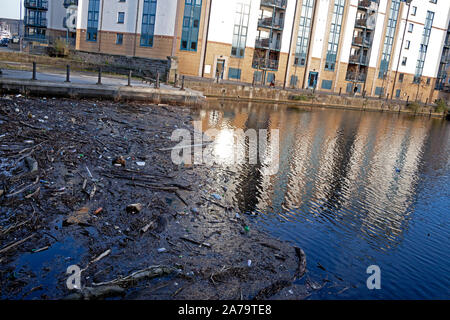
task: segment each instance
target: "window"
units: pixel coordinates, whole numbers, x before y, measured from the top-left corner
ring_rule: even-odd
[[[397,89],[396,92],[395,98],[396,96],[396,98],[400,98],[401,90],[402,89]]]
[[[408,40],[406,40],[405,49],[407,49],[407,51],[410,47],[410,41]]]
[[[334,0],[334,6],[331,25],[326,58],[325,65],[325,70],[335,71],[336,58],[337,54],[342,23],[344,10],[345,0]]]
[[[393,0],[390,7],[389,16],[384,43],[382,54],[382,58],[380,64],[380,68],[378,78],[381,79],[385,78],[386,74],[387,74],[391,57],[394,40],[395,31],[397,26],[400,4],[400,0]]]
[[[430,85],[431,81],[431,78],[427,78],[426,84],[429,85]]]
[[[298,76],[292,75],[290,79],[290,86],[292,87],[296,87],[298,82]]]
[[[123,34],[119,33],[117,34],[116,35],[116,44],[121,45],[123,42]]]
[[[399,81],[401,84],[404,80],[404,73],[400,73],[399,77]]]
[[[375,95],[380,96],[382,96],[384,93],[384,88],[382,87],[376,87],[375,90]]]
[[[407,57],[403,57],[402,62],[402,66],[406,66],[407,61]]]
[[[266,82],[268,83],[272,83],[270,82],[275,81],[275,74],[271,72],[270,72],[268,74],[267,72]]]
[[[228,77],[230,79],[241,79],[241,69],[235,68],[229,68]]]
[[[355,85],[352,83],[347,83],[346,92],[349,93],[354,93],[354,90],[353,92]],[[361,86],[359,83],[357,86],[356,84],[357,90],[357,92],[360,93],[361,91]]]
[[[253,77],[254,81],[257,82],[261,82],[262,76],[262,72],[260,71],[255,71]]]
[[[414,28],[414,24],[412,23],[409,24],[408,32],[411,33],[412,33]]]
[[[422,75],[424,66],[424,63],[426,58],[428,46],[430,38],[431,30],[434,18],[434,12],[428,11],[427,12],[427,13],[424,27],[422,35],[422,39],[419,51],[419,57],[416,64],[415,79],[419,79]]]
[[[417,7],[415,6],[413,6],[412,9],[411,15],[414,16],[416,16],[417,11]]]
[[[332,80],[322,80],[322,89],[325,89],[330,90],[332,87]]]
[[[126,0],[119,0],[119,2],[126,2]]]
[[[430,3],[436,4],[437,2],[437,0],[430,0]]]
[[[245,50],[247,37],[249,19],[250,9],[250,4],[248,0],[242,2],[238,2],[236,5],[235,15],[235,19],[233,31],[232,49],[231,54],[232,56],[240,58],[244,57]]]
[[[86,40],[89,41],[97,41],[98,24],[100,0],[89,0],[88,9],[88,18],[87,31]]]
[[[314,3],[315,0],[305,0],[302,5],[301,14],[296,47],[294,64],[300,66],[304,66],[306,63],[307,53],[310,40],[310,36],[312,24],[312,18]]]
[[[157,4],[157,0],[144,0],[143,12],[141,30],[140,45],[142,46],[153,47],[154,34],[155,20]]]
[[[181,40],[181,50],[190,51],[197,51],[197,46],[199,30],[199,23],[201,15],[202,0],[185,0],[185,4],[183,20]]]
[[[121,24],[125,23],[124,22],[125,17],[125,13],[123,12],[118,12],[118,18],[117,22]]]

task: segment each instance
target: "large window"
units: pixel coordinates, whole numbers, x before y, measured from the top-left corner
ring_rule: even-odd
[[[335,67],[340,36],[343,17],[344,10],[345,0],[335,0],[334,5],[332,18],[331,25],[326,58],[325,65],[325,70],[335,71]]]
[[[378,78],[382,79],[386,77],[391,57],[394,38],[396,28],[397,24],[400,5],[400,0],[392,0],[387,27],[382,54],[382,56]]]
[[[237,3],[235,13],[235,19],[233,31],[232,49],[231,54],[232,56],[241,58],[244,57],[245,50],[248,30],[249,17],[250,9],[250,4],[248,0]]]
[[[185,0],[185,7],[184,11],[182,31],[181,44],[181,50],[192,51],[197,51],[198,43],[198,38],[200,23],[201,12],[202,4],[202,0]]]
[[[300,66],[304,66],[306,63],[307,54],[310,38],[312,23],[311,25],[312,20],[314,3],[315,0],[304,0],[302,6],[300,20],[299,28],[298,32],[294,64]]]
[[[99,14],[100,0],[89,0],[88,11],[88,19],[87,32],[87,36],[86,40],[89,41],[97,41],[98,24],[99,20]]]
[[[427,52],[430,36],[432,26],[434,18],[434,12],[428,11],[427,10],[427,14],[426,18],[423,32],[422,37],[422,39],[419,51],[419,57],[417,61],[414,82],[417,83],[419,82],[423,72],[424,64]]]
[[[153,46],[154,34],[155,19],[157,3],[157,0],[144,0],[143,14],[141,32],[140,45],[143,46],[149,46],[149,47]]]

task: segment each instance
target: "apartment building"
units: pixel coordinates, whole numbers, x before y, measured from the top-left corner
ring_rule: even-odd
[[[355,86],[360,93],[372,96],[386,96],[402,99],[432,101],[440,94],[435,89],[444,89],[448,83],[448,36],[450,13],[450,1],[444,0],[217,0],[79,0],[77,31],[77,50],[164,59],[170,56],[178,57],[180,74],[246,82],[271,83],[281,86],[297,88],[311,88],[331,92],[353,92]]]
[[[24,26],[25,32],[24,37],[26,41],[42,42],[47,43],[52,42],[58,38],[63,38],[75,42],[77,20],[78,14],[77,12],[78,0],[24,0]]]

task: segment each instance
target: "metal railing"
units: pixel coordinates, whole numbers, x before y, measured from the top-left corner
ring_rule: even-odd
[[[278,29],[282,29],[284,25],[284,19],[273,19],[273,17],[268,17],[266,18],[262,18],[258,20],[258,26],[261,27]]]
[[[350,64],[351,63],[364,65],[368,65],[368,57],[363,55],[359,55],[361,54],[357,55],[351,55],[349,59]]]
[[[274,41],[276,42],[271,41],[271,38],[257,38],[255,41],[255,48],[269,49],[272,50],[279,50],[281,49],[281,45],[280,41]]]
[[[362,8],[369,9],[371,5],[371,1],[369,0],[359,0],[358,5],[358,7]]]
[[[347,72],[346,77],[346,81],[352,81],[361,82],[365,82],[367,77],[367,75],[366,73],[356,72]]]
[[[48,0],[25,0],[24,3],[24,7],[26,8],[30,8],[43,9],[48,10]]]
[[[47,19],[45,18],[41,18],[35,17],[37,18],[32,18],[29,16],[25,16],[24,19],[24,24],[27,26],[43,27],[47,27]]]
[[[285,9],[286,8],[287,0],[261,0],[261,5],[269,6],[273,6]]]
[[[364,46],[369,47],[370,45],[370,41],[366,38],[359,36],[358,37],[354,37],[352,43],[354,45]]]
[[[254,58],[253,60],[252,67],[256,69],[264,69],[277,70],[279,65],[279,60],[268,59],[262,58]]]
[[[356,19],[355,26],[364,28],[369,29],[373,29],[373,26],[367,24],[368,20],[367,18],[359,18],[361,19]]]

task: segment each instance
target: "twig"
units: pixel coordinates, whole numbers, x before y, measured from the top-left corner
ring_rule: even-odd
[[[1,249],[0,250],[0,254],[2,254],[12,249],[17,246],[18,246],[35,236],[37,234],[33,234],[25,238],[7,246]]]

